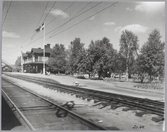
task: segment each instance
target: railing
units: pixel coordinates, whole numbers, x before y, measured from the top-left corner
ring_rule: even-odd
[[[33,62],[32,58],[31,58],[24,60],[24,63],[28,63]]]
[[[27,58],[29,59],[24,60],[24,63],[37,62],[41,62],[46,61],[44,62],[48,61],[49,57],[39,57],[33,60],[32,58]]]
[[[46,61],[50,58],[48,57],[44,57],[46,58],[42,57],[37,57],[39,58],[35,59],[35,62],[41,62]]]

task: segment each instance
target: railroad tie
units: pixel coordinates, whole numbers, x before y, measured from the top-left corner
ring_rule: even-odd
[[[142,112],[144,111],[140,112],[136,112],[136,114],[135,115],[139,117],[141,117],[145,114],[149,114],[146,112]]]
[[[160,116],[156,117],[152,117],[152,119],[151,120],[157,123],[161,121],[164,121],[164,117]]]

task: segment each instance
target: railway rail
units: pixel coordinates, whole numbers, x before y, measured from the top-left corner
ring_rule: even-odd
[[[103,105],[103,107],[112,105],[111,106],[112,109],[122,106],[125,106],[129,108],[130,109],[134,109],[141,110],[141,114],[154,114],[159,116],[163,118],[161,119],[164,120],[164,102],[162,102],[154,100],[140,98],[127,96],[118,94],[109,93],[95,90],[84,88],[77,87],[64,85],[53,81],[42,78],[33,77],[29,77],[21,75],[8,75],[10,76],[19,79],[35,83],[42,85],[51,89],[54,89],[61,92],[65,92],[70,94],[74,94],[78,97],[80,97],[84,99],[87,98],[88,100],[92,100],[92,99],[96,102],[98,102]],[[124,109],[127,110],[129,109]]]
[[[5,99],[9,103],[10,103],[13,109],[21,116],[18,118],[22,118],[29,128],[31,130],[106,130],[106,129],[90,121],[85,119],[79,115],[69,110],[70,105],[66,106],[61,106],[33,92],[23,88],[15,84],[14,84],[10,81],[3,78],[2,81],[2,94]]]

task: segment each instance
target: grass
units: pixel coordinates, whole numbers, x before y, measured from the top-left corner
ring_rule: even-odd
[[[164,89],[163,84],[157,83],[159,84],[147,83],[145,84],[139,84],[134,86],[134,87],[146,89]]]
[[[125,82],[129,82],[127,83],[132,84],[133,83],[132,87],[134,87],[144,89],[164,89],[164,87],[163,83],[152,83],[150,82],[142,83],[139,81],[134,81],[133,79],[129,79],[128,81],[123,80],[119,80],[119,78],[113,79],[115,78],[105,78],[104,81],[107,82],[123,82],[121,83]]]

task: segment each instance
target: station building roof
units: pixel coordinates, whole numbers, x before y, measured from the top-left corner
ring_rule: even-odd
[[[31,51],[32,54],[39,53],[43,53],[43,49],[37,48],[32,48]],[[51,53],[51,49],[50,48],[46,48],[45,51],[45,53]]]
[[[43,54],[43,49],[39,48],[32,48],[31,51],[27,51],[26,53],[22,53],[23,58],[30,56],[33,54]],[[52,49],[50,48],[50,44],[46,44],[48,45],[45,45],[45,53],[51,53]]]

